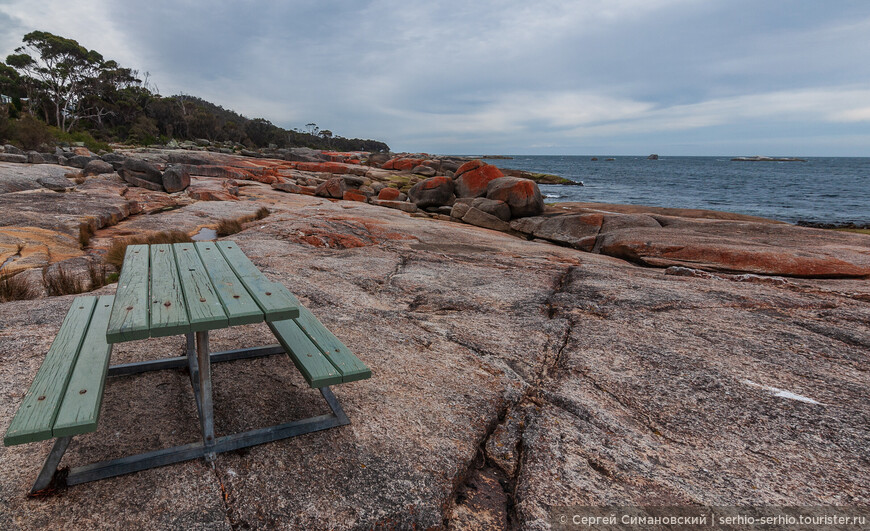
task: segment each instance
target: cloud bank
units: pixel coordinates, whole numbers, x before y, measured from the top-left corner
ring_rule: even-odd
[[[73,3],[56,0],[0,0],[0,54],[11,53],[24,33],[37,29],[68,36],[128,66],[147,72],[162,94],[191,93],[252,117],[265,117],[289,129],[312,121],[341,135],[382,139],[398,150],[444,153],[665,154],[719,154],[870,155],[870,62],[870,6],[865,2],[841,1],[824,2],[716,0],[701,2],[685,0],[485,1],[398,2],[389,0],[298,2],[156,0],[145,4],[101,0]]]

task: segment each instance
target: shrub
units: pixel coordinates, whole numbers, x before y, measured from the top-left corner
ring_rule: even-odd
[[[8,118],[2,110],[0,110],[0,143],[5,143],[15,139],[15,129],[14,122]]]
[[[254,215],[254,219],[256,220],[260,220],[265,218],[271,214],[271,212],[268,208],[264,207],[260,207],[255,213]]]
[[[104,261],[109,264],[114,265],[120,269],[122,266],[127,246],[132,245],[157,244],[167,244],[189,242],[193,241],[189,235],[183,231],[174,230],[151,233],[143,236],[139,236],[114,240],[109,248]]]
[[[49,129],[54,138],[58,141],[70,144],[80,143],[84,143],[87,148],[95,153],[101,150],[111,151],[110,147],[107,143],[96,140],[91,134],[86,131],[65,132],[56,127],[50,127]]]
[[[226,236],[238,233],[243,229],[240,219],[221,219],[218,223],[215,230],[218,236]]]
[[[25,114],[15,125],[15,137],[23,149],[28,150],[37,150],[44,149],[54,144],[54,138],[50,127],[32,116]]]
[[[94,235],[95,231],[94,227],[89,223],[82,223],[79,228],[79,242],[82,249],[84,249],[89,243],[92,236]]]
[[[56,296],[83,293],[86,289],[83,282],[79,277],[65,269],[60,265],[53,269],[49,266],[45,267],[42,272],[43,280],[49,296]]]
[[[108,283],[107,276],[107,269],[105,265],[93,261],[88,263],[88,274],[90,281],[90,290],[94,290],[104,286]]]
[[[0,302],[7,302],[17,300],[27,300],[35,298],[38,295],[24,275],[12,275],[0,276]]]

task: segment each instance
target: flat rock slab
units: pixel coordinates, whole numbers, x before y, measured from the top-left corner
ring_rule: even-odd
[[[802,227],[746,216],[710,211],[583,203],[569,203],[549,207],[544,215],[512,220],[511,227],[532,237],[540,238],[586,251],[612,256],[653,267],[685,266],[709,271],[814,278],[870,278],[870,237],[865,235]]]
[[[195,461],[71,488],[58,495],[35,501],[24,496],[49,448],[43,443],[0,449],[0,527],[30,529],[77,526],[337,529],[461,527],[501,521],[525,529],[548,529],[550,507],[569,504],[870,505],[870,406],[866,399],[866,362],[870,349],[870,287],[865,280],[788,280],[777,284],[673,275],[606,256],[520,239],[474,226],[416,218],[388,208],[284,193],[262,185],[241,188],[239,202],[214,205],[268,206],[273,214],[232,237],[268,277],[285,285],[374,372],[371,379],[333,388],[351,420],[350,425],[218,456],[214,469]],[[73,440],[65,465],[195,441],[197,424],[186,374],[168,371],[108,381],[99,431]],[[279,356],[215,366],[216,428],[219,434],[327,412],[324,405],[285,358]],[[5,430],[61,322],[72,296],[0,304],[0,430]],[[113,363],[181,354],[184,340],[178,337],[127,343],[113,351]],[[210,340],[215,350],[272,342],[262,324],[217,331]],[[150,218],[170,226],[195,222],[197,205],[120,222],[121,231]],[[471,491],[503,505],[494,508]]]
[[[73,187],[74,183],[65,178],[65,174],[79,170],[71,167],[46,164],[18,164],[7,162],[0,162],[0,195],[7,193],[28,190],[34,190],[43,188],[58,189]]]

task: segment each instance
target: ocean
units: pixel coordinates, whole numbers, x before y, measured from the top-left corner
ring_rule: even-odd
[[[576,181],[582,181],[585,186],[540,185],[546,202],[570,201],[633,204],[668,207],[706,209],[739,213],[796,223],[870,226],[870,158],[808,158],[806,162],[752,162],[730,161],[731,157],[674,157],[662,156],[657,160],[649,160],[644,156],[618,156],[607,162],[605,156],[598,156],[599,161],[591,161],[592,156],[516,156],[510,159],[486,159],[488,163],[501,167],[553,174]]]

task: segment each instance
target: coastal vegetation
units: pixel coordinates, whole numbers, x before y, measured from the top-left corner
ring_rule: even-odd
[[[41,31],[24,34],[22,46],[0,63],[0,143],[11,142],[26,150],[38,150],[55,142],[84,143],[91,151],[108,150],[108,143],[116,142],[145,145],[179,140],[221,142],[251,149],[269,147],[303,147],[344,151],[389,151],[387,144],[374,140],[342,137],[311,122],[301,129],[284,129],[261,117],[251,119],[200,98],[186,94],[161,96],[147,74],[143,75],[80,45],[76,40]]]

